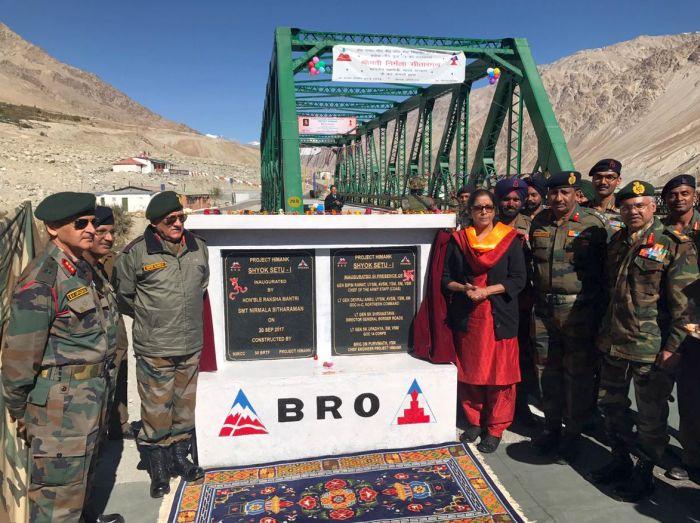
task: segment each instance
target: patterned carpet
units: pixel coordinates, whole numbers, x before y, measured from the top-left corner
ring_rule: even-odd
[[[181,482],[168,521],[172,523],[237,522],[272,523],[316,521],[395,522],[459,521],[472,522],[524,522],[516,507],[470,449],[457,442],[411,449],[369,452],[264,465],[208,470],[204,480],[196,483]]]

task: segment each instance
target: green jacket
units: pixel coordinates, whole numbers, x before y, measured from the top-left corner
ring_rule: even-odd
[[[604,265],[607,236],[604,222],[588,210],[576,205],[568,220],[557,226],[554,214],[550,209],[546,209],[537,214],[533,220],[529,235],[529,240],[532,253],[534,269],[534,282],[538,295],[554,294],[565,295],[581,295],[589,300],[600,297],[604,292]]]
[[[625,228],[614,235],[608,248],[607,271],[609,275],[612,292],[598,343],[600,349],[614,356],[634,361],[652,363],[661,350],[676,352],[686,335],[683,328],[687,321],[688,297],[683,291],[698,278],[698,268],[695,250],[690,237],[664,226],[658,218],[654,220],[647,229],[631,237]]]
[[[100,292],[101,286],[88,263],[83,260],[74,262],[51,241],[43,252],[22,273],[12,296],[10,316],[1,354],[2,360],[3,395],[9,411],[15,420],[23,417],[27,402],[45,406],[48,389],[45,379],[38,376],[42,370],[60,366],[102,363],[115,352],[117,325],[110,313],[108,297]]]
[[[182,248],[176,257],[164,244],[150,225],[141,236],[125,247],[115,263],[112,279],[121,312],[134,318],[133,333],[133,346],[136,354],[162,357],[186,355],[201,350],[203,342],[203,299],[209,280],[208,253],[205,241],[188,231],[184,232]]]

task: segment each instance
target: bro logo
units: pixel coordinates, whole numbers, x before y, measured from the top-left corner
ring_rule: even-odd
[[[304,402],[298,398],[278,398],[278,422],[281,423],[301,421],[304,417]],[[316,397],[316,420],[325,420],[329,414],[335,419],[342,419],[341,409],[343,402],[340,397],[332,395]],[[378,396],[372,393],[361,393],[355,399],[353,405],[353,409],[356,415],[363,418],[368,418],[374,416],[379,411],[380,403]]]

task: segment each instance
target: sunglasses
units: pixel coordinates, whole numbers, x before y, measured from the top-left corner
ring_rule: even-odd
[[[163,219],[163,221],[166,225],[170,226],[174,224],[179,220],[183,225],[187,219],[187,215],[183,214],[178,214],[176,215],[171,215]]]
[[[480,213],[485,211],[489,213],[494,211],[494,206],[492,205],[482,205],[480,206],[474,205],[472,206],[471,207],[471,211]]]
[[[94,224],[95,219],[93,218],[80,218],[73,221],[73,225],[76,230],[84,230],[88,225],[89,224]]]

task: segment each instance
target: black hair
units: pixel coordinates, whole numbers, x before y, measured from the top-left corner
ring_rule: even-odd
[[[481,196],[488,196],[495,208],[497,208],[497,204],[495,196],[492,192],[486,189],[480,188],[471,193],[467,205],[470,207],[472,207],[476,199]]]
[[[459,188],[456,194],[458,196],[465,193],[470,194],[470,190],[467,186],[463,186]]]

